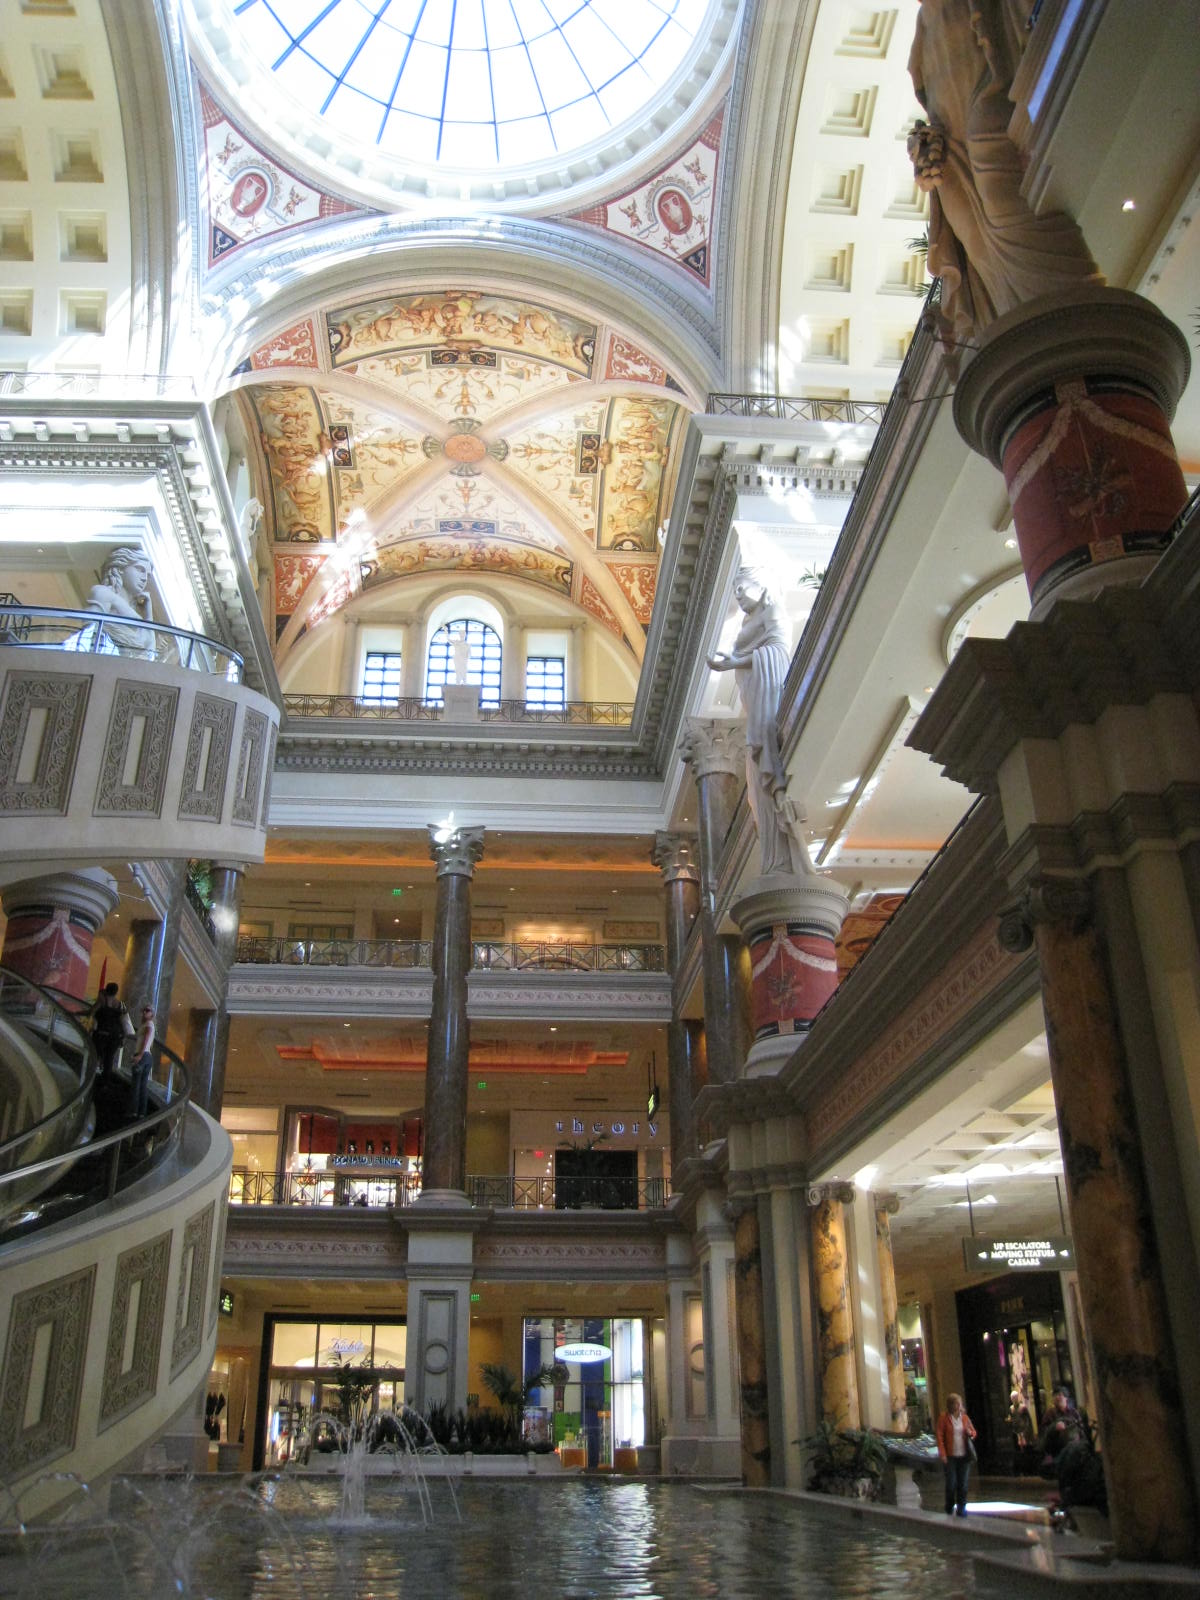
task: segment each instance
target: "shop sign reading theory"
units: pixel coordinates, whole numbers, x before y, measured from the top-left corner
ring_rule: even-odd
[[[641,1121],[635,1120],[628,1123],[622,1120],[593,1120],[589,1122],[572,1116],[569,1129],[566,1120],[555,1120],[555,1131],[560,1134],[569,1132],[572,1136],[581,1136],[588,1133],[594,1136],[606,1136],[610,1134],[619,1137],[628,1133],[634,1136],[640,1135]],[[658,1130],[656,1122],[647,1119],[646,1124],[651,1139],[655,1138]]]
[[[1048,1236],[1039,1238],[993,1239],[975,1236],[962,1239],[965,1264],[968,1271],[1073,1271],[1075,1264],[1072,1243],[1068,1236]]]

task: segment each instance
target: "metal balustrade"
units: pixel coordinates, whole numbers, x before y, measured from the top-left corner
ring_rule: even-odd
[[[242,680],[244,660],[236,651],[207,637],[163,624],[83,610],[7,604],[0,606],[0,645],[120,657],[179,667],[239,684]]]
[[[472,946],[472,964],[475,969],[491,971],[526,971],[531,970],[570,971],[665,972],[665,947],[651,944],[627,945],[607,944],[589,945],[569,943],[545,942],[500,944],[477,940]]]
[[[491,972],[508,971],[644,972],[661,973],[666,971],[666,947],[655,944],[583,944],[554,942],[504,943],[473,941],[472,968]],[[239,938],[236,959],[239,963],[314,966],[362,967],[398,970],[431,969],[433,948],[429,941],[352,940],[312,940],[258,936]]]
[[[269,937],[243,937],[238,940],[236,959],[239,963],[318,966],[354,966],[400,970],[429,969],[432,965],[432,944],[428,941],[362,940],[309,940]]]
[[[283,695],[284,710],[291,719],[334,719],[439,722],[449,719],[441,702],[406,695],[383,701],[347,695],[291,694]],[[479,709],[479,721],[485,723],[627,727],[632,723],[633,703],[572,701],[558,707],[546,707],[515,699],[505,699],[493,704],[484,703]]]
[[[818,423],[837,422],[878,426],[882,421],[888,402],[823,399],[749,393],[710,393],[706,405],[706,414]]]
[[[259,1207],[303,1206],[321,1209],[357,1208],[389,1211],[411,1205],[421,1194],[420,1174],[399,1172],[392,1176],[372,1171],[315,1169],[307,1172],[270,1172],[235,1167],[230,1176],[229,1203],[234,1206]],[[651,1210],[665,1207],[668,1193],[665,1179],[614,1176],[516,1177],[509,1175],[473,1175],[466,1178],[466,1199],[477,1209],[530,1211],[581,1210]]]

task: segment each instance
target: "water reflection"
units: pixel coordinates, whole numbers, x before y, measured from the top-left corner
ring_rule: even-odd
[[[975,1596],[968,1555],[857,1525],[851,1529],[787,1500],[676,1484],[475,1480],[459,1483],[460,1524],[432,1481],[435,1521],[426,1528],[410,1496],[388,1479],[370,1481],[365,1520],[350,1527],[335,1523],[341,1493],[335,1480],[298,1476],[230,1490],[202,1479],[188,1485],[145,1479],[114,1485],[109,1519],[63,1532],[0,1540],[0,1593],[24,1600],[157,1600],[170,1593],[197,1600],[386,1600],[403,1595],[514,1600],[540,1595],[572,1600],[757,1600],[764,1596],[803,1594],[805,1600],[905,1600],[914,1595]]]

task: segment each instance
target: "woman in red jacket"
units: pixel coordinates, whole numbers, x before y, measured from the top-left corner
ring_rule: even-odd
[[[946,1515],[966,1516],[966,1497],[970,1465],[975,1456],[973,1442],[977,1431],[964,1409],[961,1396],[955,1393],[947,1395],[946,1409],[937,1419],[936,1434],[939,1455],[944,1465],[946,1492],[945,1505]]]

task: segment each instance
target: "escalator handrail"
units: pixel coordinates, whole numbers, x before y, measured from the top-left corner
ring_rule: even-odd
[[[81,1048],[82,1067],[77,1088],[67,1099],[42,1118],[0,1144],[0,1163],[4,1162],[13,1152],[32,1139],[51,1130],[56,1122],[66,1122],[79,1112],[82,1102],[85,1109],[93,1091],[98,1065],[97,1056],[88,1031],[80,1023],[78,1016],[63,1006],[53,991],[35,983],[25,975],[0,963],[0,994],[9,983],[18,983],[42,998],[54,1012],[62,1016],[78,1031]],[[46,1041],[48,1049],[53,1044],[53,1029],[51,1025]],[[9,1017],[13,1024],[23,1026],[23,1018]],[[60,1055],[63,1064],[69,1068],[73,1065]]]
[[[142,1118],[99,1138],[91,1140],[83,1147],[73,1147],[36,1162],[16,1166],[0,1173],[0,1187],[78,1160],[81,1154],[91,1155],[117,1146],[131,1139],[144,1137],[162,1124],[172,1123],[172,1137],[177,1133],[178,1124],[190,1100],[190,1079],[185,1065],[177,1054],[156,1037],[153,1047],[170,1061],[172,1069],[166,1088],[169,1098],[165,1104]],[[74,1021],[80,1014],[70,1012],[56,996],[76,1002],[82,1007],[89,1004],[80,997],[36,985],[23,975],[0,964],[0,979],[17,979],[43,994],[52,1005]],[[87,1050],[85,1058],[93,1070],[84,1080],[90,1093],[95,1081],[96,1055],[89,1036],[84,1033]],[[35,1129],[28,1129],[0,1147],[0,1158],[14,1144],[26,1140]],[[34,1126],[41,1129],[51,1119],[47,1118]],[[53,1116],[63,1112],[61,1106]]]

